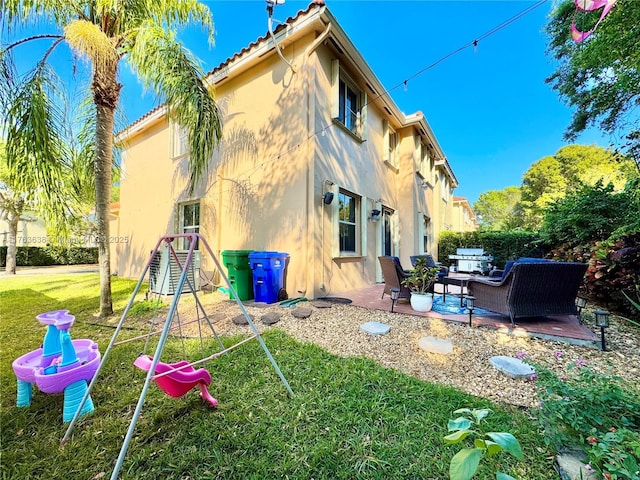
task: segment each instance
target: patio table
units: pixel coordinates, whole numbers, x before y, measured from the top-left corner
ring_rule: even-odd
[[[448,292],[448,286],[451,285],[460,286],[460,307],[463,308],[464,293],[464,289],[466,288],[468,280],[472,277],[468,276],[446,276],[438,279],[436,283],[443,285],[443,301],[446,301],[446,296]]]

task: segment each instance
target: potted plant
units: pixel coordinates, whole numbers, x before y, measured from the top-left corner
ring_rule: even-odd
[[[431,310],[433,302],[433,285],[437,282],[439,269],[436,267],[429,267],[426,262],[426,258],[419,258],[416,262],[414,269],[410,271],[410,275],[401,282],[409,289],[411,293],[410,302],[413,309],[420,312],[426,312]]]

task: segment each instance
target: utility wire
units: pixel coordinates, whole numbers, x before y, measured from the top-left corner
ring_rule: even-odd
[[[401,82],[394,86],[386,90],[370,101],[364,106],[368,105],[374,101],[402,86],[406,87],[408,82],[412,80],[441,63],[447,59],[455,55],[472,46],[477,47],[479,42],[493,35],[504,28],[518,20],[547,2],[549,0],[539,0],[538,2],[526,8],[473,40],[456,49],[440,58],[431,64],[411,75]]]

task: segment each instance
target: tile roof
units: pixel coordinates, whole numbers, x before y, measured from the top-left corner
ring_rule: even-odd
[[[205,74],[205,78],[213,75],[220,71],[232,62],[247,54],[261,43],[269,39],[269,32],[260,37],[250,44],[234,54],[233,56],[229,57],[209,72]],[[286,29],[289,24],[293,23],[313,9],[322,7],[324,5],[324,1],[320,0],[316,0],[311,2],[306,9],[298,11],[296,15],[288,18],[273,31],[274,35],[284,29]],[[164,103],[157,106],[134,121],[116,135],[119,135],[141,123],[164,107]]]

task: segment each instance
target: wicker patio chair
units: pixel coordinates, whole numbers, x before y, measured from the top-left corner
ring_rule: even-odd
[[[426,254],[420,255],[409,256],[413,267],[415,267],[417,259],[424,258],[426,259],[426,265],[429,267],[438,267],[440,276],[447,276],[449,272],[449,268],[443,265],[439,262],[435,262],[432,256],[433,255]]]
[[[536,263],[516,262],[501,281],[491,280],[479,277],[473,277],[467,282],[468,295],[475,297],[474,307],[483,309],[509,316],[513,326],[517,317],[541,317],[557,315],[577,315],[578,311],[575,305],[575,299],[583,280],[587,265],[582,263],[548,261],[543,263]]]
[[[391,288],[398,288],[400,292],[399,298],[404,298],[409,299],[411,294],[408,288],[402,285],[402,280],[411,275],[403,269],[397,257],[389,256],[379,256],[378,258],[381,266],[383,278],[385,282],[385,286],[381,298],[384,298],[384,294],[391,295]]]

